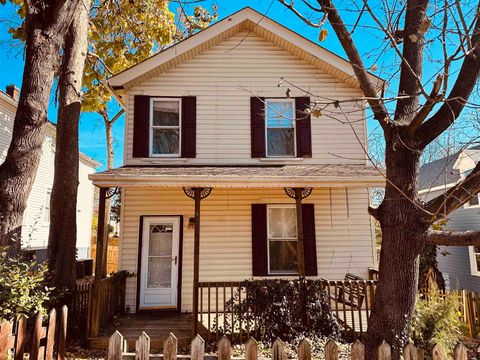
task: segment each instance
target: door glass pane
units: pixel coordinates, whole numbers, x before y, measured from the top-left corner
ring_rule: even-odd
[[[270,207],[269,210],[269,219],[268,217],[269,225],[269,231],[268,238],[297,238],[296,219],[296,213],[295,208],[291,207],[282,208],[274,207]]]
[[[149,257],[148,262],[147,287],[150,288],[170,288],[171,284],[172,262],[170,257]]]
[[[149,256],[171,256],[172,252],[173,228],[172,224],[163,224],[161,225],[150,225]]]
[[[153,126],[179,126],[179,101],[155,101],[153,104]]]
[[[289,272],[296,273],[298,269],[297,262],[297,248],[297,241],[270,241],[269,244],[270,266],[270,273],[284,273]]]

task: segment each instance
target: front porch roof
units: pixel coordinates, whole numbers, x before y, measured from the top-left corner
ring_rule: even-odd
[[[164,166],[158,167],[126,166],[89,175],[89,179],[97,186],[102,187],[194,187],[239,188],[273,188],[296,187],[367,187],[384,186],[385,181],[382,173],[372,166],[357,164],[324,164],[320,165],[279,165],[257,166]]]

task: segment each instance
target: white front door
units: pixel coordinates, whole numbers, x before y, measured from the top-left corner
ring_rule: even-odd
[[[156,217],[144,217],[143,223],[141,267],[140,296],[139,308],[177,308],[179,249],[180,217],[166,217],[158,216]]]

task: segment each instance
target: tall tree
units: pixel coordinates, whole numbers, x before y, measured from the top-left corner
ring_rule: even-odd
[[[11,142],[4,163],[0,165],[0,245],[8,245],[18,250],[20,246],[20,233],[26,202],[34,181],[40,158],[45,126],[47,122],[47,109],[55,73],[58,68],[59,57],[64,38],[77,7],[77,0],[49,0],[37,1],[25,0],[24,4],[25,16],[24,26],[26,43],[25,52],[25,63],[21,91],[17,111],[15,116]]]
[[[333,0],[316,0],[315,4],[305,0],[309,10],[321,14],[321,18],[329,22],[350,62],[354,73],[385,139],[385,158],[386,174],[385,197],[378,208],[369,208],[370,214],[379,221],[383,235],[379,271],[379,281],[373,302],[366,340],[366,358],[374,360],[376,348],[383,339],[393,344],[393,357],[398,360],[403,346],[408,337],[419,277],[419,256],[425,245],[451,245],[462,246],[480,244],[480,232],[453,232],[438,230],[430,230],[431,225],[467,202],[472,196],[480,191],[480,162],[470,174],[442,195],[425,202],[418,196],[418,173],[421,156],[427,146],[450,127],[457,120],[465,106],[474,106],[469,100],[477,81],[480,70],[480,25],[479,10],[480,4],[447,0],[429,4],[429,0],[381,1],[374,8],[370,1],[364,0],[358,10],[357,20],[353,19],[349,30]],[[370,30],[374,27],[382,31],[382,45],[386,40],[395,55],[390,66],[399,74],[398,89],[389,99],[378,93],[370,78],[362,57],[353,38],[353,32],[364,15],[371,19]],[[423,77],[426,36],[431,30],[428,45],[437,43],[442,66],[431,80]],[[296,8],[292,1],[278,0],[309,25],[322,28],[323,24],[314,21]],[[321,38],[325,37],[327,29],[322,29]],[[453,83],[449,83],[454,73],[457,77]],[[428,84],[430,91],[424,90]]]
[[[76,222],[77,210],[77,197],[79,177],[79,160],[78,129],[82,100],[82,82],[87,51],[87,44],[89,17],[91,0],[81,0],[69,29],[66,35],[58,85],[59,93],[56,135],[54,180],[51,193],[49,238],[48,243],[48,264],[53,284],[56,289],[73,289],[76,281],[76,242],[77,226]]]

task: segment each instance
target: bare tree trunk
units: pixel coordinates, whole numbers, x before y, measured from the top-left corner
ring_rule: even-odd
[[[56,137],[55,170],[51,198],[51,215],[48,248],[48,264],[52,277],[53,285],[58,289],[66,290],[74,288],[76,279],[76,268],[75,264],[76,256],[77,226],[76,220],[77,212],[77,199],[79,163],[78,132],[78,126],[82,101],[82,80],[87,50],[88,25],[91,0],[82,0],[79,6],[65,39],[64,52],[59,84],[60,91]]]
[[[0,165],[0,246],[10,245],[17,250],[20,248],[20,238],[23,215],[26,205],[38,167],[41,154],[41,148],[44,138],[44,129],[47,122],[47,109],[60,51],[66,31],[70,25],[73,13],[77,5],[76,1],[55,1],[51,0],[33,4],[26,0],[27,15],[25,20],[27,37],[25,55],[25,65],[19,102],[15,118],[11,143],[4,163]]]

